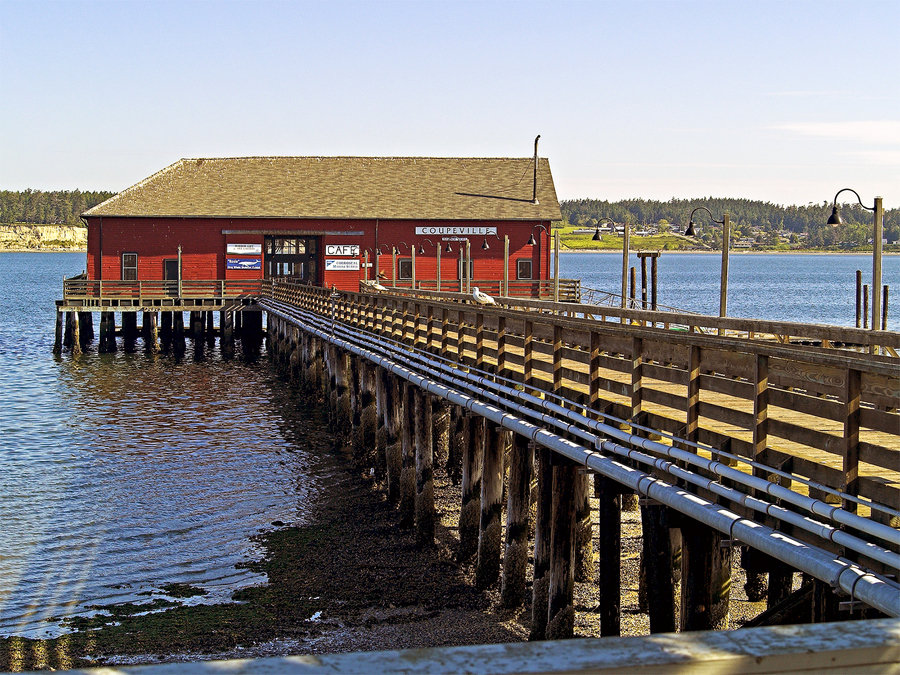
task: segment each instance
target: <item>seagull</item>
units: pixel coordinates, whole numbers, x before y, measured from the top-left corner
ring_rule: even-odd
[[[476,303],[483,305],[496,305],[495,300],[491,296],[484,293],[480,291],[479,287],[474,287],[473,292],[473,298]]]
[[[379,292],[383,291],[387,291],[387,288],[381,284],[376,281],[375,282],[370,284],[370,287],[374,290]]]

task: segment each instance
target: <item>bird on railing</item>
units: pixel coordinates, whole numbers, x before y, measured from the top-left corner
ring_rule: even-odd
[[[388,289],[377,281],[374,281],[369,284],[370,288],[378,292],[387,291]]]
[[[482,305],[496,305],[495,300],[489,295],[480,291],[479,287],[474,287],[472,296],[475,302]]]

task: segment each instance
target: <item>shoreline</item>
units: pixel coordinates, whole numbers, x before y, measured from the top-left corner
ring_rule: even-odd
[[[755,251],[748,251],[729,249],[729,255],[813,255],[832,256],[836,255],[872,257],[872,252],[800,250],[796,251],[763,250]],[[569,254],[607,254],[622,255],[622,249],[586,249],[582,250],[568,249],[560,249],[560,255]],[[690,254],[713,255],[721,256],[721,250],[658,250],[662,254],[674,254],[681,255]],[[629,252],[633,255],[643,251],[655,251],[659,249],[633,249]],[[882,256],[900,256],[900,252],[884,251]]]

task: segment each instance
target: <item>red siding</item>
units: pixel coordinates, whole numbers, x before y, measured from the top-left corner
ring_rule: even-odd
[[[516,258],[532,257],[534,278],[549,278],[551,269],[550,238],[537,222],[326,220],[134,218],[89,218],[88,249],[88,273],[91,278],[101,278],[98,256],[102,237],[102,278],[108,280],[121,279],[121,255],[126,252],[135,252],[139,255],[138,278],[144,280],[158,280],[163,278],[163,260],[178,256],[178,246],[182,246],[182,274],[185,279],[259,278],[265,275],[265,252],[262,270],[225,270],[226,243],[257,243],[263,246],[265,233],[322,233],[319,240],[319,267],[323,285],[344,290],[358,290],[358,281],[366,276],[364,262],[366,249],[372,264],[368,278],[374,278],[376,245],[382,250],[378,263],[381,272],[391,278],[391,246],[398,246],[398,258],[410,258],[410,246],[425,245],[425,255],[417,255],[417,279],[434,279],[436,268],[435,245],[442,246],[442,278],[445,282],[458,279],[459,250],[465,241],[450,241],[452,253],[443,251],[448,242],[440,235],[421,236],[414,233],[417,226],[455,226],[496,227],[499,237],[488,235],[489,250],[482,250],[483,235],[469,235],[475,279],[502,279],[503,235],[510,235],[510,280],[516,280]],[[325,258],[352,259],[324,255],[327,244],[357,244],[360,248],[360,270],[325,271]],[[533,231],[538,242],[535,247],[526,244]]]

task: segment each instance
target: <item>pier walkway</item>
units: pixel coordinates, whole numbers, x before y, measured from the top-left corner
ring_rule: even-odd
[[[368,288],[352,293],[282,282],[264,282],[256,293],[241,296],[239,310],[266,314],[270,356],[296,381],[327,396],[335,419],[351,432],[357,461],[382,477],[404,523],[415,527],[422,546],[434,539],[433,464],[439,445],[459,468],[461,481],[460,556],[477,556],[477,584],[501,583],[503,603],[509,607],[524,601],[526,569],[531,568],[532,637],[551,639],[572,635],[572,579],[586,571],[600,582],[602,634],[619,634],[620,509],[633,495],[639,496],[644,544],[644,586],[649,599],[651,632],[727,628],[732,556],[738,553],[758,596],[768,598],[768,609],[754,624],[836,620],[850,616],[900,616],[900,412],[900,333],[637,310],[499,297],[491,305],[476,304],[471,294]],[[223,342],[233,321],[224,302],[219,326]],[[591,490],[599,511],[598,532],[591,532]],[[179,312],[156,303],[126,311]],[[91,311],[61,302],[59,314]],[[795,572],[809,580],[797,589]]]

